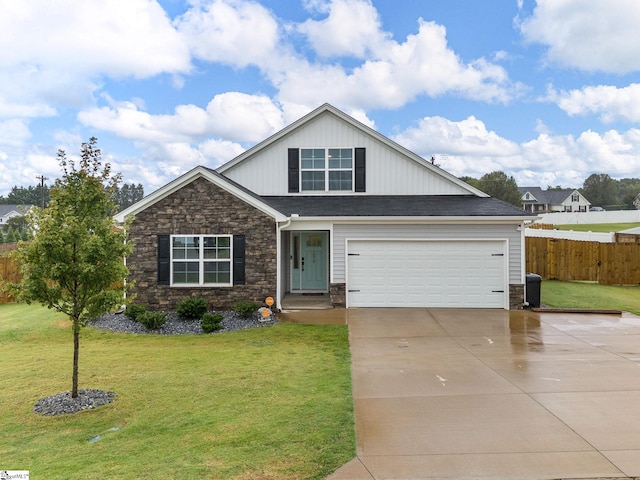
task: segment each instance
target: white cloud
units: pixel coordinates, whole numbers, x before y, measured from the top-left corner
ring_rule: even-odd
[[[198,146],[199,149],[206,158],[213,159],[213,163],[212,167],[216,167],[234,158],[242,153],[245,149],[238,144],[225,140],[217,140],[209,139]]]
[[[548,46],[547,56],[549,61],[570,67],[576,67],[583,70],[622,73],[640,70],[640,3],[636,0],[537,0],[537,5],[531,17],[517,20],[522,34],[527,41]]]
[[[191,68],[188,48],[183,38],[172,26],[165,12],[155,0],[88,0],[80,2],[72,0],[31,0],[27,2],[16,2],[12,0],[0,0],[0,52],[0,117],[34,118],[55,116],[65,107],[77,108],[90,102],[103,77],[121,78],[126,77],[144,78],[163,73],[187,73]]]
[[[24,145],[27,139],[31,136],[26,122],[20,119],[10,119],[5,121],[0,121],[0,148],[8,146],[15,147],[20,147]]]
[[[39,117],[48,117],[56,115],[56,110],[50,106],[42,103],[36,102],[29,104],[23,104],[11,102],[4,99],[0,96],[0,117],[34,118]]]
[[[329,12],[328,17],[323,20],[319,21],[309,19],[298,26],[298,31],[306,35],[315,51],[322,57],[343,56],[351,56],[363,59],[367,54],[374,53],[383,49],[386,42],[391,38],[391,34],[382,31],[380,19],[378,13],[369,0],[332,0],[323,7],[315,4],[314,9],[324,12]]]
[[[48,179],[46,184],[52,184],[55,179],[59,176],[60,172],[59,165],[56,157],[40,151],[35,148],[32,148],[24,153],[24,157],[17,161],[14,154],[7,155],[0,152],[0,170],[0,191],[8,193],[13,186],[25,186],[34,185],[38,182],[37,177],[43,175]]]
[[[235,92],[228,92],[214,97],[207,106],[206,110],[211,133],[220,137],[235,141],[256,143],[276,132],[284,126],[283,116],[280,108],[264,95],[251,95]]]
[[[236,92],[227,92],[214,97],[204,109],[194,105],[177,105],[172,115],[154,115],[142,110],[132,101],[116,102],[108,98],[109,106],[91,108],[78,113],[78,119],[85,125],[114,133],[120,137],[130,140],[157,143],[196,143],[206,137],[218,137],[243,142],[257,142],[276,132],[283,126],[282,115],[279,109],[268,97],[248,95]]]
[[[379,44],[380,49],[372,53],[372,58],[349,71],[339,64],[313,64],[304,59],[290,60],[284,64],[290,68],[281,72],[280,78],[272,77],[280,91],[278,97],[281,102],[313,106],[327,101],[343,108],[398,108],[413,100],[420,95],[435,97],[447,94],[455,94],[470,99],[488,102],[508,102],[518,93],[521,86],[511,84],[506,70],[481,58],[466,65],[447,45],[445,28],[437,23],[420,20],[418,32],[407,37],[404,43],[389,41]]]
[[[519,145],[501,137],[493,131],[488,130],[483,122],[472,116],[459,122],[455,122],[442,117],[426,117],[420,120],[417,126],[409,128],[394,137],[394,140],[413,151],[419,152],[428,158],[433,154],[460,155],[478,155],[507,157],[519,154]]]
[[[535,171],[551,173],[556,179],[565,181],[559,182],[552,182],[548,184],[562,183],[568,186],[581,186],[583,181],[593,173],[607,173],[615,178],[635,176],[640,169],[640,129],[631,129],[623,133],[611,130],[601,134],[593,131],[586,131],[575,137],[573,135],[557,136],[542,134],[533,140],[522,144],[522,155],[525,163],[531,168],[535,166]],[[574,176],[579,182],[569,183],[569,176]]]
[[[569,115],[580,115],[597,114],[603,122],[611,122],[617,120],[632,122],[640,122],[640,84],[634,83],[626,87],[621,88],[603,85],[597,86],[589,86],[568,91],[557,91],[550,89],[547,99],[554,102]]]
[[[613,130],[602,133],[587,130],[578,135],[553,135],[543,132],[535,139],[519,144],[510,141],[487,129],[483,122],[472,116],[457,123],[441,117],[424,117],[415,127],[411,127],[394,136],[394,140],[428,160],[433,155],[442,168],[457,176],[469,176],[477,178],[489,172],[499,170],[513,176],[520,186],[534,186],[561,185],[567,187],[579,187],[590,174],[606,172],[614,178],[635,177],[640,169],[640,129],[631,129],[625,132]]]
[[[74,0],[58,0],[53,3],[47,0],[32,0],[28,2],[17,2],[10,0],[0,0],[0,8],[4,14],[0,18],[0,50],[4,53],[0,57],[0,67],[30,66],[36,70],[69,70],[74,74],[124,76],[146,77],[164,72],[184,72],[189,70],[190,66],[187,48],[180,35],[173,29],[165,12],[158,3],[152,0],[112,0],[108,2],[93,0],[78,2]]]
[[[198,2],[175,22],[177,28],[188,40],[191,50],[196,57],[211,62],[220,62],[239,67],[244,67],[251,64],[263,65],[275,49],[279,39],[278,22],[265,7],[253,1],[235,0],[213,0],[206,2]]]

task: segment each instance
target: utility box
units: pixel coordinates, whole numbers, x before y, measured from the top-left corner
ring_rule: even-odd
[[[541,287],[542,277],[536,274],[528,273],[526,276],[526,301],[530,309],[531,308],[539,308],[541,305]]]

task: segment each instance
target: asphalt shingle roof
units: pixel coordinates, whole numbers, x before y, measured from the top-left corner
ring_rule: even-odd
[[[275,209],[286,215],[297,214],[303,217],[322,217],[361,216],[384,217],[441,216],[535,216],[519,208],[491,197],[479,197],[471,195],[428,195],[422,196],[408,195],[372,196],[368,195],[302,196],[264,196],[260,197],[263,201]]]
[[[532,194],[536,199],[538,203],[543,203],[557,205],[562,204],[576,189],[547,190],[543,190],[539,187],[518,187],[519,192],[523,195],[528,192]],[[529,200],[525,200],[525,202],[534,203],[533,199]]]
[[[30,209],[33,205],[27,205],[7,204],[0,204],[0,218],[5,216],[13,211],[19,212],[19,213],[23,214]]]

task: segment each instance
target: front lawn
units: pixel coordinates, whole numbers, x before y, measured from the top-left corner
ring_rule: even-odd
[[[624,286],[600,285],[593,283],[543,280],[541,286],[541,303],[549,307],[562,308],[607,309],[613,309],[625,311],[640,315],[640,286]]]
[[[74,415],[44,417],[33,413],[33,406],[40,398],[70,390],[73,345],[70,324],[63,316],[37,306],[0,305],[0,433],[0,470],[29,470],[33,478],[62,479],[121,479],[142,478],[165,479],[321,479],[356,455],[347,326],[343,325],[309,325],[289,324],[221,334],[169,336],[118,334],[87,327],[81,333],[79,389],[91,388],[116,391],[116,402]]]

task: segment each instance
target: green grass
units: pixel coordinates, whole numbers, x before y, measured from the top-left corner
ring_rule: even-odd
[[[601,285],[593,283],[543,280],[541,286],[541,302],[545,305],[557,308],[609,309],[621,310],[640,315],[640,286],[623,286]]]
[[[578,224],[558,225],[554,225],[554,228],[561,230],[569,230],[587,232],[589,231],[594,232],[616,232],[640,226],[640,223],[611,223],[609,224]]]
[[[33,478],[62,479],[289,479],[321,479],[356,455],[347,326],[341,325],[308,325],[280,324],[270,327],[222,334],[172,336],[116,334],[87,327],[82,332],[80,348],[80,387],[116,391],[116,402],[74,415],[44,417],[33,413],[33,406],[40,398],[71,390],[72,344],[71,328],[65,318],[40,306],[0,305],[0,439],[0,469],[29,470]],[[93,444],[88,441],[99,434],[103,438]]]

